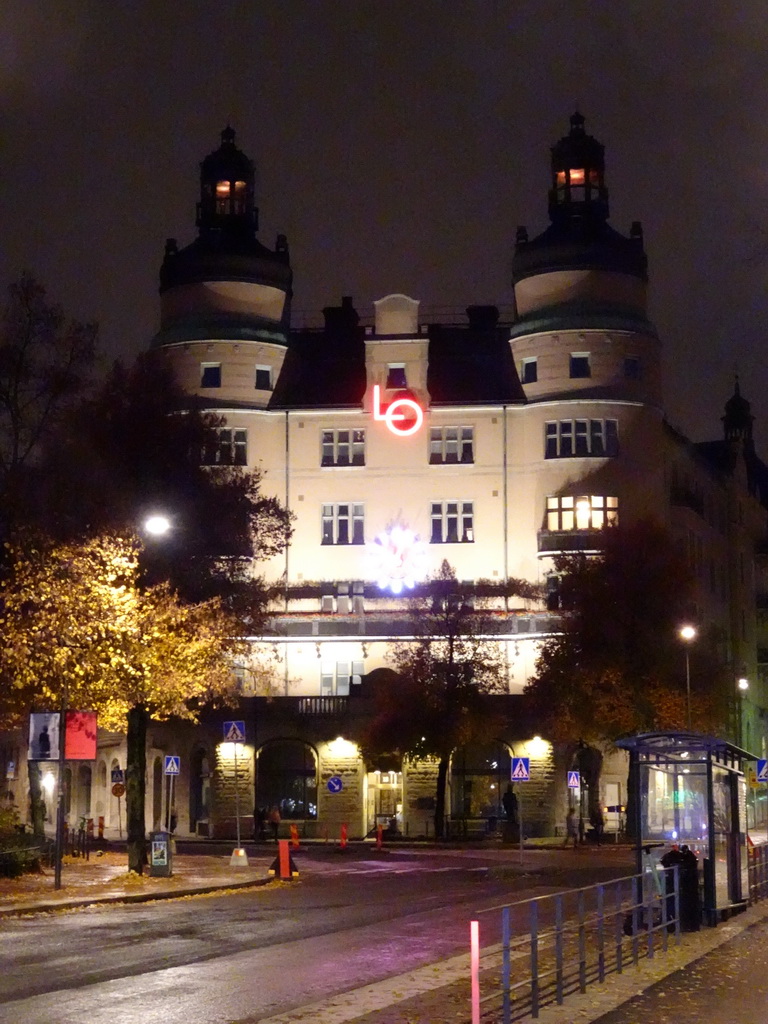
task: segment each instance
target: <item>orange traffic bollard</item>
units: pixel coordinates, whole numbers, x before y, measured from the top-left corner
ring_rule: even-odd
[[[290,853],[288,840],[278,840],[278,855],[268,870],[268,874],[276,877],[281,880],[290,880],[299,876],[299,873],[294,863]]]
[[[104,816],[98,816],[98,837],[100,840],[104,838],[104,834],[105,820]]]
[[[343,823],[341,826],[340,839],[340,846],[342,850],[346,849],[347,843],[347,824]]]
[[[298,826],[294,824],[290,824],[290,840],[292,848],[298,849],[300,845],[298,829]]]
[[[383,845],[383,825],[379,824],[376,831],[376,848],[381,850]]]

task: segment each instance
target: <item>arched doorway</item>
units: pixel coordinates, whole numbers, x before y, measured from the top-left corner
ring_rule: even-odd
[[[94,813],[96,817],[101,817],[106,815],[106,809],[108,801],[107,778],[107,770],[105,761],[101,760],[98,764],[96,778],[96,799],[93,808]]]
[[[451,764],[451,818],[462,823],[463,827],[481,828],[494,833],[499,822],[503,821],[504,815],[502,800],[511,775],[511,761],[509,749],[504,743],[496,741],[488,744],[472,744],[455,751]]]
[[[89,764],[81,764],[78,769],[77,776],[77,815],[78,819],[77,824],[79,826],[81,820],[91,818],[92,782],[92,770]]]
[[[317,816],[317,757],[314,749],[301,740],[276,740],[265,744],[258,753],[256,776],[256,807],[268,810],[274,806],[278,807],[282,820],[314,820]]]
[[[200,746],[192,750],[190,761],[190,790],[189,813],[189,832],[207,836],[208,830],[210,807],[210,759],[206,750]]]

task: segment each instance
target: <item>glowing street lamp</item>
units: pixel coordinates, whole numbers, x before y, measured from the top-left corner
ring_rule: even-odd
[[[163,514],[157,513],[149,516],[144,520],[143,525],[145,531],[152,536],[160,537],[165,535],[171,530],[171,522],[169,518]]]
[[[743,734],[744,728],[743,724],[744,714],[744,701],[746,692],[749,688],[749,682],[747,678],[742,676],[737,681],[737,687],[739,691],[739,698],[737,714],[738,714],[738,728],[737,733],[739,747],[743,746]]]
[[[679,633],[680,638],[685,641],[686,675],[687,717],[687,723],[688,731],[691,732],[691,700],[690,677],[690,664],[689,655],[690,643],[697,637],[697,631],[694,626],[687,624],[680,628]]]

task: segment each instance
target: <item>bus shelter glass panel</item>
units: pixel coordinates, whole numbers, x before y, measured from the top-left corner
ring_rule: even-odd
[[[643,838],[655,841],[697,843],[707,839],[707,773],[706,764],[693,762],[680,764],[664,764],[640,763],[641,820]]]

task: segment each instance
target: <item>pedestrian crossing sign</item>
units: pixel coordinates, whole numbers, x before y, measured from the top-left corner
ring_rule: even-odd
[[[530,757],[513,757],[511,765],[511,779],[518,782],[530,780]]]
[[[164,775],[174,775],[176,776],[180,774],[180,757],[173,755],[166,755],[164,763]]]
[[[576,789],[580,787],[580,775],[579,771],[569,770],[568,773],[568,780],[567,782],[568,788]]]
[[[242,743],[245,741],[245,725],[244,721],[229,721],[223,723],[223,733],[225,742]]]
[[[763,783],[768,782],[768,759],[757,759],[757,781]]]

